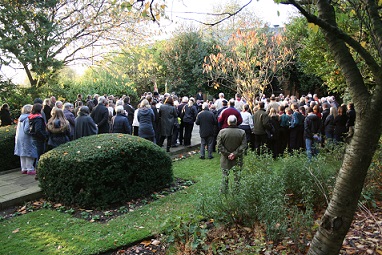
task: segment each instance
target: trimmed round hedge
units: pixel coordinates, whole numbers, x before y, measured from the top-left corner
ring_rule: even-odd
[[[20,167],[20,159],[19,157],[14,155],[14,154],[16,127],[15,125],[9,125],[11,126],[0,127],[0,140],[1,148],[0,159],[1,163],[0,168],[0,172]]]
[[[38,173],[41,189],[48,199],[68,205],[77,205],[87,207],[103,207],[115,203],[124,202],[144,196],[165,187],[173,181],[172,160],[163,149],[151,142],[141,138],[122,134],[100,134],[81,138],[62,145],[42,155],[39,162]]]

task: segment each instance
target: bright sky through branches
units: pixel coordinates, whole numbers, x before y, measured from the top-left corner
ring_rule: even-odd
[[[213,5],[219,4],[235,2],[234,0],[225,0],[221,1],[211,0],[192,0],[188,1],[184,0],[174,0],[170,1],[166,1],[168,9],[165,11],[173,21],[185,21],[192,19],[202,22],[205,22],[206,13],[216,13],[213,9]],[[272,26],[277,25],[281,26],[288,22],[289,18],[296,15],[296,9],[290,6],[279,4],[275,4],[273,0],[253,0],[244,10],[252,12],[265,23],[267,23]],[[238,0],[236,1],[241,7],[251,1],[249,0]]]

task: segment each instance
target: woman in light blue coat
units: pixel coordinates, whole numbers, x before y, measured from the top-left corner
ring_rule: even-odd
[[[22,113],[18,120],[15,139],[15,145],[14,154],[20,157],[21,169],[22,174],[34,173],[35,171],[34,163],[38,156],[37,153],[37,149],[32,142],[32,137],[29,133],[29,121],[28,117],[30,114],[32,109],[32,105],[28,104],[28,105],[23,106],[21,113]]]

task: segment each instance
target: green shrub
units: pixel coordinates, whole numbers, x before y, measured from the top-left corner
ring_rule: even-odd
[[[239,192],[235,192],[235,189],[231,188],[229,193],[224,195],[218,192],[216,187],[212,187],[204,192],[198,208],[206,215],[218,221],[230,224],[237,224],[251,227],[255,221],[264,225],[268,240],[276,240],[283,236],[290,236],[294,241],[298,241],[298,236],[289,233],[291,224],[299,223],[298,230],[309,232],[313,225],[313,209],[327,201],[332,190],[336,174],[341,162],[334,162],[329,159],[335,155],[331,153],[323,153],[309,162],[304,152],[285,156],[274,161],[272,155],[266,153],[260,156],[249,151],[244,161],[244,168],[241,175],[240,188]],[[231,185],[234,180],[230,180]]]
[[[0,160],[1,164],[0,168],[0,172],[20,167],[20,161],[19,157],[14,155],[15,137],[16,132],[16,128],[15,124],[10,126],[0,127],[0,142],[2,153],[0,153]]]
[[[168,185],[173,180],[172,161],[165,151],[153,143],[138,137],[119,134],[104,134],[85,137],[62,145],[44,154],[40,159],[38,173],[41,187],[47,198],[61,203],[91,207],[100,207],[133,199],[147,195]]]

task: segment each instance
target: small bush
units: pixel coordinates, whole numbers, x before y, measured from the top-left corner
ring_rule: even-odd
[[[47,198],[61,203],[92,207],[100,207],[133,199],[147,195],[168,185],[173,179],[171,158],[159,147],[153,143],[146,140],[128,135],[116,134],[105,134],[85,137],[62,145],[44,154],[40,160],[38,172],[41,187]]]
[[[19,157],[14,155],[15,138],[16,130],[16,126],[12,125],[10,126],[0,127],[0,141],[2,153],[1,151],[0,156],[0,160],[1,164],[0,168],[0,172],[20,167],[20,161]]]

